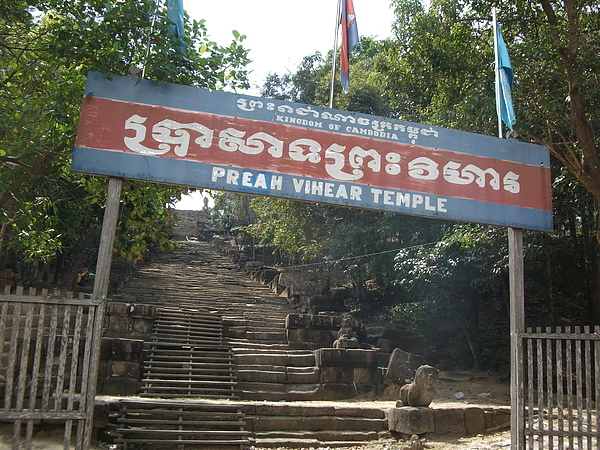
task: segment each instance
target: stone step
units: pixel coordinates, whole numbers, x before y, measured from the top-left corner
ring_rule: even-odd
[[[232,349],[242,352],[242,351],[249,352],[247,353],[257,350],[272,350],[280,352],[290,350],[288,343],[270,343],[250,341],[246,339],[227,339]]]
[[[222,447],[235,445],[238,449],[250,445],[249,433],[245,429],[246,425],[243,412],[235,405],[190,401],[182,402],[159,400],[133,401],[122,400],[119,405],[119,413],[116,443],[126,447],[130,444],[138,444],[154,446],[158,448],[179,448],[184,445],[192,445],[207,448],[214,446]]]
[[[311,367],[315,365],[315,359],[313,354],[300,354],[296,355],[283,353],[264,353],[255,353],[235,354],[235,360],[236,364],[240,369],[247,365],[254,366],[260,365],[267,366],[276,366]]]
[[[388,430],[388,424],[386,418],[378,419],[372,419],[357,417],[338,417],[329,416],[296,417],[262,416],[254,424],[254,432],[281,431],[320,431],[324,430],[333,431],[347,431],[380,432]]]
[[[172,359],[164,359],[162,360],[155,359],[146,361],[145,367],[150,371],[155,369],[162,370],[166,368],[175,368],[180,367],[187,370],[194,369],[204,372],[212,370],[222,370],[231,368],[233,364],[230,360],[223,362],[188,361],[185,361],[178,357],[174,362]]]
[[[249,390],[238,390],[239,399],[247,401],[264,401],[287,402],[294,402],[317,401],[322,400],[322,393],[318,386],[311,390],[306,389],[302,390],[288,390],[284,392]]]
[[[242,369],[237,371],[237,377],[240,382],[261,382],[278,383],[301,384],[317,384],[320,380],[320,375],[317,368],[311,368],[312,372],[295,373],[287,371],[287,367],[280,370],[270,370],[266,371],[263,369]]]
[[[377,432],[327,431],[307,431],[303,432],[275,432],[255,433],[254,438],[255,446],[261,448],[321,448],[325,446],[328,448],[339,447],[353,447],[366,445],[377,440],[379,436]]]
[[[172,350],[172,351],[157,353],[153,352],[149,354],[145,361],[149,364],[162,361],[181,362],[186,362],[184,363],[193,362],[220,363],[233,362],[233,356],[225,353],[217,353],[211,352],[203,354],[199,352],[181,351],[176,351]]]

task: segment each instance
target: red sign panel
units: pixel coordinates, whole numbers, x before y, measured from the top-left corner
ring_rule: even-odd
[[[192,95],[177,93],[175,100],[167,97],[164,91],[166,85],[169,91],[185,87],[144,82],[134,85],[131,80],[116,78],[112,82],[96,75],[86,90],[90,93],[84,99],[74,155],[74,171],[308,200],[390,211],[543,230],[552,229],[549,161],[546,148],[466,133],[264,99],[249,100],[237,95],[194,89],[189,94],[200,91],[196,104]],[[164,173],[152,175],[152,170],[174,172],[167,178]],[[149,168],[140,176],[140,164]],[[177,94],[184,105],[178,108]],[[520,156],[519,151],[534,153]]]

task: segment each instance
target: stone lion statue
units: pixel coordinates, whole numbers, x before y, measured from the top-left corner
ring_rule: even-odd
[[[436,392],[433,386],[439,380],[439,370],[429,365],[422,365],[416,370],[414,382],[402,386],[400,390],[400,400],[403,406],[428,407],[434,399]]]

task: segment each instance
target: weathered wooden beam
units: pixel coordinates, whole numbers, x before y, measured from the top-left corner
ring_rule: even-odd
[[[523,252],[523,233],[522,229],[508,228],[509,252],[510,300],[510,330],[511,354],[511,449],[519,450],[524,448],[524,402],[523,393],[524,373],[523,349],[521,335],[525,330],[524,309],[524,275]]]

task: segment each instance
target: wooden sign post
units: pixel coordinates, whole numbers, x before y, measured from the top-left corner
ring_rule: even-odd
[[[110,176],[108,184],[108,191],[97,261],[92,299],[102,301],[97,310],[94,326],[96,330],[101,330],[105,312],[114,243],[118,218],[119,208],[123,179]],[[99,367],[99,358],[90,358],[91,363],[89,370],[90,385],[85,397],[86,406],[92,404],[95,396]],[[84,444],[89,448],[91,440],[93,421],[93,408],[87,408],[90,412],[87,418],[84,433]],[[99,355],[101,350],[102,332],[95,334],[91,346],[91,355]]]
[[[509,250],[510,305],[510,314],[511,380],[511,449],[524,449],[524,442],[522,442],[524,422],[523,397],[523,350],[520,335],[525,330],[524,311],[524,276],[523,253],[523,233],[522,229],[508,228]]]

